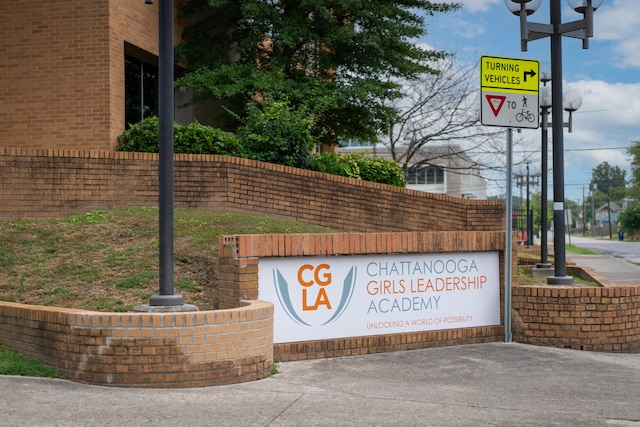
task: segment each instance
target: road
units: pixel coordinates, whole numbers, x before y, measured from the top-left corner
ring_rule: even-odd
[[[568,245],[570,239],[572,245],[582,248],[591,250],[600,254],[612,256],[623,259],[640,266],[640,242],[636,241],[626,241],[588,238],[580,236],[573,236],[565,238]]]

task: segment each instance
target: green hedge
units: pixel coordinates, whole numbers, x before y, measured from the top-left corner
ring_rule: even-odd
[[[182,154],[218,154],[234,156],[240,155],[242,147],[235,134],[200,124],[196,121],[188,125],[174,124],[174,152]],[[159,125],[158,118],[154,116],[132,125],[118,139],[117,151],[150,152],[157,153],[159,149]]]
[[[362,153],[352,153],[348,154],[336,153],[318,153],[313,155],[313,164],[312,169],[320,172],[386,184],[402,187],[406,187],[406,181],[404,173],[401,168],[396,162],[378,157],[371,158],[366,156]]]
[[[288,104],[274,102],[267,105],[262,109],[255,108],[247,122],[239,130],[240,138],[234,134],[194,122],[188,125],[174,124],[174,152],[192,154],[220,154],[247,158],[315,170],[321,172],[402,187],[406,186],[405,174],[396,162],[378,157],[370,158],[361,153],[346,154],[332,153],[321,153],[311,154],[314,143],[309,131],[310,123],[303,121]],[[132,125],[118,139],[117,150],[135,152],[159,152],[158,141],[159,126],[157,117],[151,117]]]

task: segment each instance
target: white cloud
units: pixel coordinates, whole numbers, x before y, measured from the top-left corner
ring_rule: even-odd
[[[450,28],[455,34],[465,38],[470,39],[475,37],[481,34],[485,33],[486,29],[484,22],[476,20],[472,20],[464,19],[459,16],[454,17],[449,20]]]
[[[585,79],[573,82],[564,82],[564,92],[575,91],[580,93],[583,99],[582,107],[573,115],[573,133],[568,133],[566,129],[563,134],[564,148],[565,198],[575,201],[582,198],[583,187],[588,194],[588,188],[594,168],[605,161],[612,165],[626,170],[629,178],[630,159],[625,150],[632,142],[640,139],[640,83],[627,84]],[[538,172],[540,157],[540,130],[536,131],[523,131],[521,135],[522,141],[520,145],[524,151],[514,158],[515,162],[520,161],[529,153],[532,170]],[[549,129],[549,166],[552,166],[552,131]],[[552,181],[552,173],[549,177],[550,186]],[[567,112],[564,119],[568,118]]]
[[[455,1],[450,1],[450,3],[457,3],[462,4],[463,10],[473,13],[476,12],[486,12],[491,5],[501,3],[504,1],[500,0],[457,0]]]
[[[633,68],[640,67],[640,39],[637,35],[637,22],[640,15],[640,1],[636,0],[609,0],[599,9],[594,13],[594,30],[595,36],[599,39],[610,41],[613,45],[612,49],[616,60],[621,68]]]
[[[593,168],[604,162],[629,170],[630,160],[624,147],[629,147],[632,141],[640,139],[640,123],[637,119],[640,115],[640,83],[628,84],[607,82],[599,80],[583,80],[565,84],[565,91],[574,90],[583,96],[583,106],[574,114],[573,133],[564,133],[566,181],[569,185],[565,189],[572,194],[571,199],[579,198],[579,194],[582,190],[581,186],[589,184]]]

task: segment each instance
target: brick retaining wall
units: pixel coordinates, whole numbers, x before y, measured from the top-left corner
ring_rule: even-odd
[[[273,358],[273,304],[260,301],[250,301],[235,309],[178,313],[107,313],[0,302],[0,343],[29,356],[35,357],[60,370],[71,380],[95,384],[134,387],[155,387],[176,388],[220,385],[250,381],[270,375]]]
[[[594,287],[519,286],[514,286],[512,299],[513,339],[518,342],[538,345],[582,350],[639,353],[640,349],[640,286]]]
[[[466,200],[278,165],[232,157],[212,155],[175,155],[175,206],[281,217],[334,228],[339,230],[365,232],[396,231],[499,231],[504,229],[504,203],[497,200]],[[0,221],[24,218],[53,218],[84,213],[91,210],[127,206],[138,207],[158,206],[158,154],[110,152],[79,152],[67,150],[31,150],[0,147]]]

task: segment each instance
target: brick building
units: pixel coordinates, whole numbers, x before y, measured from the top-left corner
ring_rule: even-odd
[[[153,5],[145,4],[144,0],[25,0],[17,2],[0,1],[0,100],[0,147],[45,148],[87,150],[113,150],[127,122],[138,121],[146,115],[155,114],[157,106],[156,93],[158,38],[158,1]],[[176,21],[174,41],[178,42],[185,23]],[[193,117],[193,112],[178,109],[179,115]],[[175,0],[176,13],[181,2]]]

